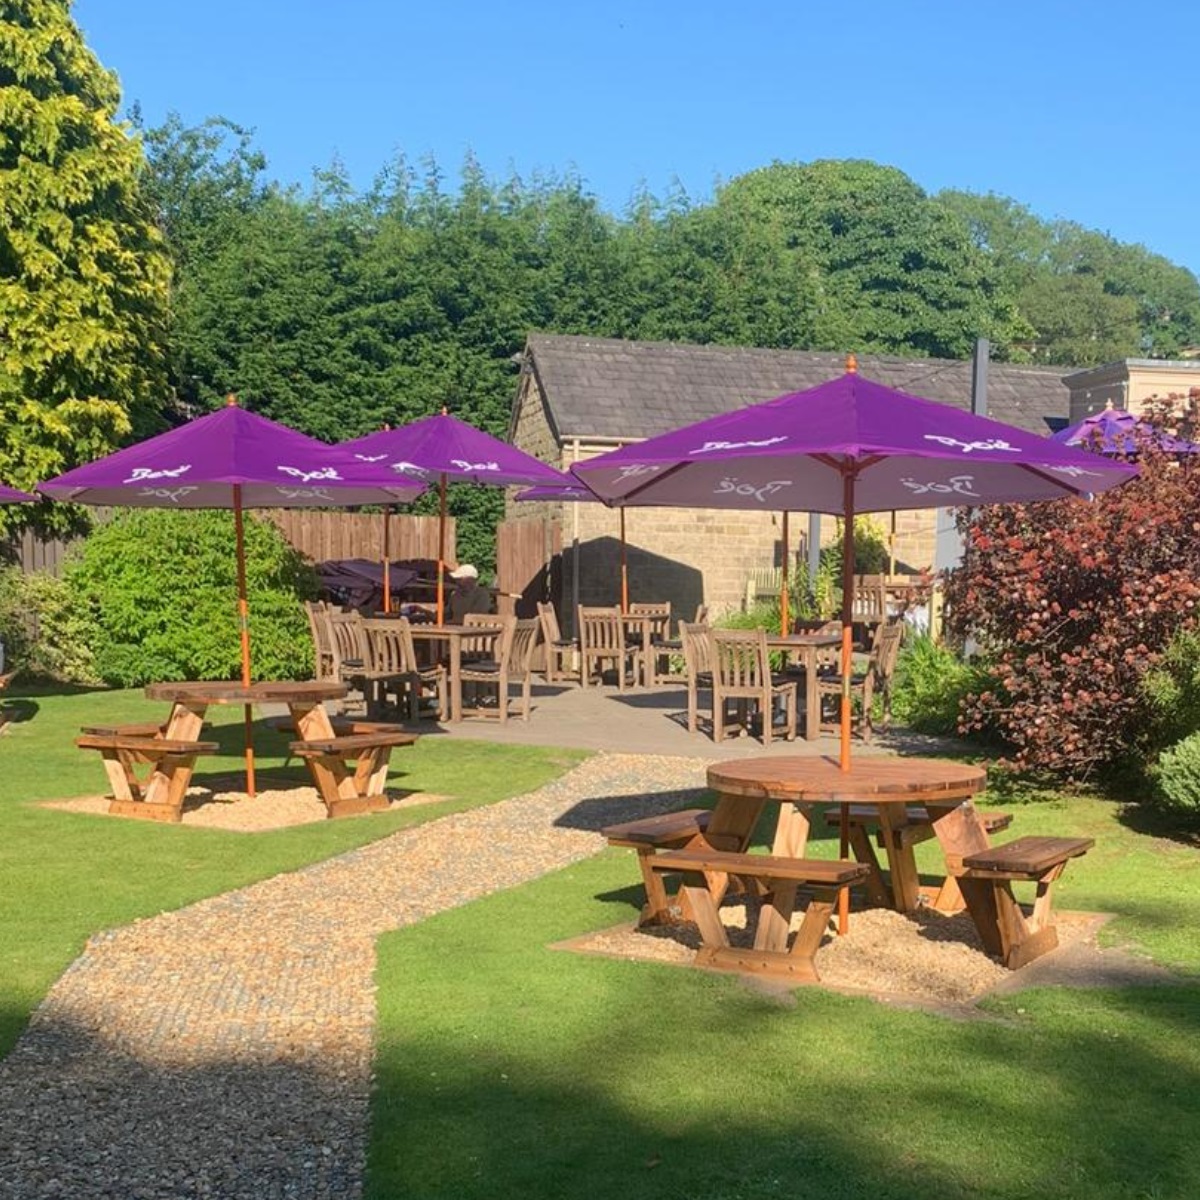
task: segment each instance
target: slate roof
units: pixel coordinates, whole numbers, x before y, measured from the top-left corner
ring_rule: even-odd
[[[532,333],[527,339],[525,359],[540,385],[551,423],[561,441],[571,438],[642,439],[733,409],[820,384],[845,372],[845,354],[619,340]],[[1067,418],[1070,395],[1062,380],[1073,368],[992,363],[988,367],[988,412],[993,418],[1043,435],[1050,432],[1045,418]],[[971,363],[967,361],[903,358],[866,354],[858,356],[859,373],[875,382],[967,410],[971,401]]]

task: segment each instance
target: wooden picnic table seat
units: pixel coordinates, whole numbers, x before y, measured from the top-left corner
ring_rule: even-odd
[[[1057,946],[1057,933],[1054,925],[1051,899],[1052,887],[1072,858],[1081,856],[1094,846],[1094,839],[1045,836],[1024,836],[999,846],[964,856],[955,876],[988,952],[999,957],[1006,967],[1017,969]],[[1036,882],[1035,901],[1027,916],[1012,893],[1012,883],[1020,881]]]
[[[156,737],[165,734],[166,726],[164,722],[147,721],[143,722],[120,724],[91,724],[80,727],[81,733],[85,735],[109,736]]]
[[[814,960],[841,889],[865,881],[869,869],[863,864],[840,860],[822,860],[736,853],[707,849],[689,849],[659,853],[646,861],[654,873],[682,872],[682,889],[694,915],[702,940],[694,965],[784,979],[791,983],[819,982]],[[759,881],[765,890],[753,949],[732,948],[718,911],[717,893],[710,886],[710,875],[722,873]],[[811,896],[800,929],[788,940],[798,887],[805,886]]]
[[[202,754],[216,754],[219,749],[218,743],[164,738],[156,728],[153,734],[135,734],[116,732],[86,733],[75,740],[77,748],[100,751],[113,793],[109,808],[110,813],[175,823],[181,821],[183,803],[197,757]],[[138,777],[137,768],[149,764],[151,768],[145,778]]]
[[[893,823],[893,831],[902,844],[912,844],[931,839],[935,836],[929,811],[923,805],[909,805],[904,808],[902,819]],[[852,804],[848,806],[848,824],[851,831],[856,827],[875,832],[878,844],[881,848],[885,848],[884,833],[881,829],[878,806],[869,804]],[[1011,814],[997,811],[978,811],[977,814],[988,834],[1007,829],[1013,819]],[[839,828],[841,821],[841,806],[835,806],[825,810],[825,822],[828,827]]]
[[[660,875],[651,870],[646,861],[660,850],[684,848],[701,836],[707,828],[711,814],[710,810],[694,808],[634,820],[605,827],[602,832],[611,846],[635,848],[647,898],[639,918],[639,926],[671,923],[677,919],[692,920],[690,909],[686,914],[672,904]]]
[[[295,740],[289,743],[290,752],[307,761],[319,794],[330,818],[384,809],[390,804],[385,789],[391,752],[394,747],[413,745],[419,736],[390,725],[364,732],[336,733],[332,736]]]
[[[918,887],[915,862],[910,849],[918,843],[935,838],[933,819],[925,805],[907,805],[902,810],[897,806],[892,816],[890,831],[882,827],[878,804],[847,804],[849,847],[857,861],[864,863],[871,869],[866,886],[869,903],[883,907],[892,906],[894,898],[885,884],[882,869],[869,835],[874,832],[877,846],[887,852],[890,862],[908,864],[903,869],[911,871],[914,887]],[[947,915],[960,911],[965,906],[956,880],[949,875],[935,892],[920,888],[916,894],[919,901]],[[996,811],[984,812],[976,810],[976,816],[987,834],[1006,829],[1012,822],[1011,814]],[[825,809],[824,820],[828,827],[838,829],[841,824],[842,805]]]

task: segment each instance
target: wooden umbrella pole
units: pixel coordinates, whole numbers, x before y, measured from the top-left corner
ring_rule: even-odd
[[[851,706],[853,597],[855,560],[854,539],[854,467],[848,463],[843,469],[843,570],[840,720],[839,724],[840,742],[839,766],[842,771],[850,771],[850,736],[852,719]],[[843,802],[840,807],[839,858],[847,859],[849,851],[849,804]],[[841,888],[838,899],[838,933],[844,936],[849,930],[849,889]]]
[[[391,611],[390,574],[390,515],[391,509],[389,505],[385,505],[383,509],[383,559],[382,563],[383,609],[385,615]]]
[[[782,546],[781,593],[780,591],[781,636],[788,636],[790,622],[789,599],[789,514],[786,510],[782,513],[781,531]]]
[[[251,659],[245,557],[244,526],[241,485],[234,484],[233,489],[233,505],[235,529],[239,625],[240,633],[242,684],[248,688],[251,683]],[[247,792],[250,798],[256,797],[253,737],[253,714],[251,705],[244,705],[245,752]]]
[[[623,614],[627,614],[629,609],[627,563],[626,538],[626,523],[624,507],[620,507],[620,564],[621,586],[621,609]]]
[[[446,476],[443,472],[439,478],[439,542],[438,555],[436,605],[437,624],[444,624],[445,603],[444,588],[446,541]]]

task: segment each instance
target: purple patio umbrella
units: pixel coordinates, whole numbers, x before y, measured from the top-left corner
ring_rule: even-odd
[[[231,508],[235,515],[238,603],[243,685],[250,685],[251,665],[246,587],[243,509],[255,507],[339,507],[409,501],[424,491],[424,485],[380,459],[367,464],[352,455],[238,407],[232,394],[223,408],[38,485],[38,491],[58,500],[101,506],[186,508]],[[246,752],[248,792],[255,795],[250,706],[246,708]]]
[[[0,503],[22,503],[35,501],[36,497],[32,495],[4,485],[0,485]]]
[[[1128,411],[1114,408],[1110,402],[1107,408],[1051,435],[1053,441],[1106,455],[1135,456],[1150,445],[1166,453],[1179,454],[1200,454],[1200,444],[1175,437]]]
[[[392,461],[394,468],[420,480],[437,480],[439,491],[439,542],[437,592],[437,622],[442,623],[444,616],[446,489],[448,479],[500,487],[522,484],[566,484],[572,481],[552,467],[521,450],[443,412],[439,415],[424,418],[395,429],[387,429],[339,444],[363,462]]]
[[[856,512],[1040,500],[1066,496],[1087,496],[1126,481],[1137,473],[1130,464],[1109,461],[1010,426],[859,378],[852,356],[845,375],[822,385],[718,416],[573,465],[572,471],[606,502],[623,504],[822,512],[844,517],[841,766],[848,770],[850,751],[851,602],[853,575],[853,525]]]

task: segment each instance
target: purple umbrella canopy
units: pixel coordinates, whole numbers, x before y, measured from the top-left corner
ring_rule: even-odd
[[[249,507],[345,507],[366,504],[388,504],[411,500],[424,491],[424,483],[399,471],[383,460],[365,463],[346,452],[237,407],[232,396],[223,408],[38,485],[39,491],[56,499],[100,506],[232,509],[234,514],[238,617],[241,646],[242,683],[248,686],[252,675],[242,509]],[[245,707],[247,790],[252,797],[255,793],[251,708]]]
[[[846,375],[815,387],[743,408],[574,464],[572,471],[606,502],[630,506],[646,505],[823,512],[844,516],[842,766],[849,768],[850,597],[853,572],[853,521],[855,513],[1087,496],[1129,480],[1138,472],[1131,464],[1108,460],[1014,427],[883,386],[860,377],[850,360]]]
[[[4,485],[0,485],[0,503],[22,503],[35,501],[36,497],[32,495]]]
[[[444,412],[394,429],[384,430],[342,443],[341,447],[365,462],[391,461],[395,468],[417,478],[427,479],[439,476],[493,486],[524,484],[570,484],[570,480],[546,463]]]
[[[339,444],[365,463],[391,462],[395,469],[422,480],[437,480],[439,487],[439,545],[437,591],[437,619],[440,624],[444,615],[446,483],[453,480],[499,487],[522,484],[568,485],[573,482],[569,477],[523,451],[443,412],[396,428],[384,430]]]
[[[1200,454],[1200,444],[1178,438],[1123,409],[1107,408],[1051,435],[1053,441],[1106,455],[1136,456],[1149,446],[1168,454]]]
[[[855,512],[1037,500],[1099,492],[1137,474],[1129,464],[1111,462],[1014,427],[873,383],[852,372],[816,387],[728,413],[611,452],[572,466],[572,471],[604,500],[624,504],[802,511],[844,514],[846,478],[852,479]]]
[[[380,459],[369,462],[229,403],[222,409],[73,470],[38,486],[38,490],[56,499],[98,505],[198,508],[233,508],[233,486],[239,486],[241,507],[325,507],[406,502],[421,494],[425,484]]]

